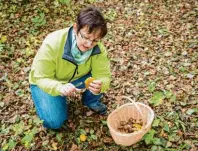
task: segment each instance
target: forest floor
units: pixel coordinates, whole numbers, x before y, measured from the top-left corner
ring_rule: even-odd
[[[78,150],[89,151],[183,151],[198,151],[198,104],[198,2],[194,0],[94,0],[71,1],[67,4],[61,3],[56,0],[43,0],[18,1],[14,0],[8,1],[0,1],[0,60],[1,58],[0,70],[0,150],[12,150],[16,151],[29,150],[33,151],[48,150],[74,151]],[[129,101],[121,98],[121,96],[127,96],[137,101],[148,105],[155,111],[155,118],[150,131],[145,135],[141,141],[132,146],[126,147],[115,144],[110,134],[107,124],[107,116],[101,116],[93,113],[83,106],[78,95],[70,99],[69,104],[69,119],[59,131],[48,130],[42,127],[42,123],[38,118],[31,98],[28,79],[28,76],[33,59],[41,44],[46,35],[53,31],[71,26],[75,21],[75,17],[80,9],[90,4],[100,7],[104,15],[108,22],[108,33],[103,40],[108,51],[111,62],[112,80],[110,90],[104,95],[103,102],[108,106],[108,114],[110,114],[113,110]],[[80,137],[83,134],[87,136],[84,142]]]

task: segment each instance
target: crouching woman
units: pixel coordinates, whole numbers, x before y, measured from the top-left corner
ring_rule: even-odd
[[[99,10],[94,7],[88,7],[88,8],[81,10],[77,17],[76,22],[73,26],[51,33],[46,37],[41,46],[34,59],[29,77],[32,98],[38,115],[43,122],[44,127],[51,129],[59,129],[68,117],[68,108],[67,97],[72,95],[85,87],[84,81],[89,77],[93,77],[95,79],[83,93],[82,96],[82,100],[83,104],[92,110],[102,115],[106,113],[107,109],[106,105],[101,102],[103,94],[109,87],[111,78],[110,67],[110,63],[107,57],[107,52],[101,40],[107,34],[107,23]]]

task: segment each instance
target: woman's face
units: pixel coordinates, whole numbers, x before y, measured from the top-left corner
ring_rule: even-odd
[[[88,32],[88,27],[86,26],[83,28],[77,33],[77,29],[74,24],[74,29],[76,36],[77,45],[79,49],[83,52],[85,52],[90,49],[94,47],[100,40],[99,34],[100,36],[100,30],[96,30],[91,33]]]

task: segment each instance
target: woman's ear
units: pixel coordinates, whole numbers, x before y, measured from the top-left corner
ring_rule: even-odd
[[[77,34],[77,24],[75,22],[73,25],[74,33]]]

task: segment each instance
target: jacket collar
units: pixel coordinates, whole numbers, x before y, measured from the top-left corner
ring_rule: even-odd
[[[63,59],[67,60],[75,64],[76,65],[77,65],[71,53],[72,39],[73,26],[69,28],[67,36],[66,41],[64,48],[64,52],[62,58]],[[91,56],[98,54],[102,53],[101,52],[101,51],[98,45],[96,45],[93,49]]]

